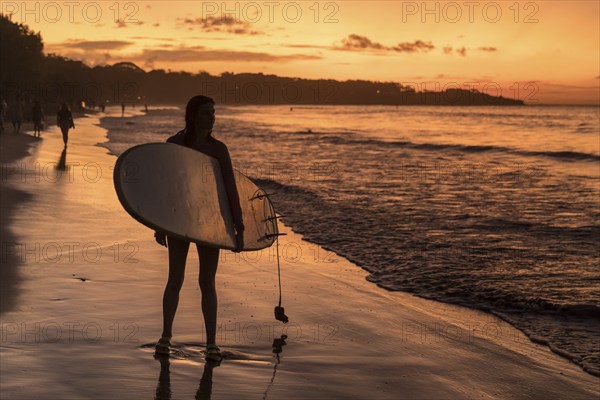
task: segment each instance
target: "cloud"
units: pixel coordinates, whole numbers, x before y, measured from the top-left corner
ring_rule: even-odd
[[[68,50],[66,49],[75,50],[89,51],[112,50],[118,50],[133,44],[133,42],[127,41],[121,41],[99,40],[95,41],[87,40],[70,40],[60,43],[48,44],[47,48],[55,50]]]
[[[229,33],[239,35],[260,35],[265,33],[263,32],[251,29],[251,24],[246,21],[237,20],[231,16],[225,15],[221,17],[215,17],[211,16],[204,18],[198,18],[194,19],[186,18],[177,18],[176,25],[181,28],[187,27],[191,30],[199,28],[205,32],[214,32]]]
[[[419,40],[412,42],[401,42],[394,46],[385,46],[366,37],[354,34],[350,34],[341,41],[341,45],[335,45],[331,48],[335,50],[354,51],[358,51],[362,50],[380,52],[404,52],[408,53],[423,52],[428,52],[434,49],[436,47],[430,42],[426,42]]]
[[[261,52],[207,49],[201,46],[194,47],[181,47],[174,49],[145,49],[141,53],[124,57],[134,61],[153,62],[161,60],[171,62],[225,61],[236,62],[287,62],[295,60],[313,60],[320,59],[323,57],[312,55],[298,54],[282,55],[278,55]]]
[[[436,47],[430,42],[424,42],[420,40],[417,40],[411,43],[409,42],[404,42],[392,47],[392,49],[398,52],[407,52],[411,53],[416,52],[428,52],[434,49]]]
[[[371,49],[382,50],[386,48],[382,45],[372,41],[366,37],[354,34],[350,34],[347,38],[342,39],[341,49],[345,50],[364,49]]]
[[[329,46],[314,45],[306,44],[281,44],[281,46],[293,48],[305,48],[324,49],[328,49],[331,47]]]
[[[497,50],[497,48],[493,47],[479,47],[479,49],[478,50],[486,52],[496,52]]]
[[[176,40],[177,39],[171,38],[158,37],[144,36],[129,36],[128,38],[132,39],[141,40],[150,40],[163,41],[167,41],[172,42]]]
[[[129,27],[133,25],[144,25],[144,21],[126,22],[121,19],[117,19],[115,22],[116,28],[125,28]]]
[[[457,53],[461,56],[465,57],[466,55],[467,49],[463,46],[464,47],[454,49],[452,46],[444,46],[443,49],[444,54],[451,55],[452,55],[453,52]]]

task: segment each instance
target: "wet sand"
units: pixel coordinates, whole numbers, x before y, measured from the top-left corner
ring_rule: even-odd
[[[154,242],[152,232],[129,217],[119,204],[112,183],[112,168],[116,159],[96,143],[105,141],[106,131],[99,127],[96,116],[78,119],[65,155],[59,131],[52,127],[22,160],[26,173],[10,173],[2,182],[2,190],[15,190],[29,198],[25,202],[10,196],[2,201],[2,287],[16,288],[6,296],[12,307],[2,308],[0,398],[191,398],[280,398],[537,399],[552,398],[591,399],[599,397],[599,380],[541,345],[531,343],[524,334],[490,314],[423,299],[401,292],[389,292],[365,280],[366,272],[348,261],[306,241],[283,225],[279,228],[288,235],[280,238],[283,302],[291,323],[284,325],[273,318],[273,308],[277,303],[277,267],[273,249],[239,255],[223,250],[217,278],[220,326],[216,338],[227,357],[217,368],[205,364],[202,355],[204,337],[198,285],[198,258],[194,246],[190,248],[185,282],[174,327],[175,352],[170,359],[154,359],[152,346],[162,331],[161,297],[167,274],[167,250]],[[287,337],[278,358],[272,353],[272,343],[284,333]],[[7,146],[2,161],[21,156]],[[13,236],[3,236],[6,227]]]

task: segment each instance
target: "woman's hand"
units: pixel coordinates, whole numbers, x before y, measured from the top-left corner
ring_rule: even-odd
[[[168,247],[167,245],[166,236],[164,233],[156,232],[155,232],[154,236],[157,243],[161,245],[161,246]]]
[[[234,250],[232,251],[238,253],[242,251],[244,246],[243,231],[243,230],[239,231],[236,231],[236,246]]]

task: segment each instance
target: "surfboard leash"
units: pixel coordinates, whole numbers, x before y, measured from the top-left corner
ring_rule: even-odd
[[[278,277],[279,297],[278,306],[274,308],[275,319],[284,323],[289,323],[289,318],[285,314],[285,309],[281,306],[282,302],[281,275],[280,267],[279,244],[279,236],[287,234],[283,233],[279,233],[277,219],[282,216],[277,216],[276,211],[273,204],[270,200],[270,196],[276,193],[268,193],[262,189],[259,188],[251,198],[251,200],[256,198],[261,199],[266,196],[267,202],[274,216],[267,218],[267,221],[272,221],[275,234],[266,234],[266,238],[275,237]],[[265,194],[256,194],[261,191]]]

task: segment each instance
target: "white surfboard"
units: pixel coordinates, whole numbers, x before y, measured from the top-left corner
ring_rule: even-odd
[[[216,159],[192,149],[174,143],[149,143],[132,147],[120,155],[116,163],[114,173],[114,184],[119,199],[125,210],[139,222],[150,228],[178,238],[209,246],[233,250],[235,246],[235,235],[233,222],[219,163]],[[278,232],[275,212],[267,194],[239,171],[234,170],[234,174],[240,201],[245,229],[243,251],[251,251],[263,249],[272,245]]]

